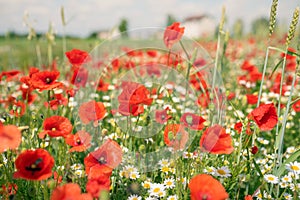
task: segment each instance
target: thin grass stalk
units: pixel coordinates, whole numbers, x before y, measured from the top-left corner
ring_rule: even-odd
[[[284,78],[285,72],[286,63],[287,55],[288,47],[286,47],[285,52],[285,54],[282,66],[282,71],[280,83],[280,88],[278,101],[277,112],[277,116],[280,117],[281,106],[281,102],[282,90]],[[277,123],[276,128],[276,136],[278,136],[279,128],[279,123]]]

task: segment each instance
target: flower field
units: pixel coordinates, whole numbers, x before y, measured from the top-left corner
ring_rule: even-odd
[[[162,29],[146,29],[142,31],[156,32],[157,38],[137,39],[118,37],[84,48],[63,38],[64,50],[57,57],[54,34],[48,32],[46,50],[42,51],[48,59],[41,59],[39,42],[32,40],[27,45],[35,45],[37,55],[28,56],[19,63],[27,63],[18,69],[0,65],[0,199],[15,199],[88,200],[92,199],[165,200],[175,200],[190,199],[194,200],[257,199],[300,199],[300,84],[300,51],[299,8],[295,8],[289,28],[284,35],[276,33],[274,28],[276,19],[276,8],[278,1],[274,0],[272,5],[269,26],[269,36],[263,37],[253,35],[233,40],[223,27],[225,16],[222,16],[216,40],[193,40],[185,37],[185,28],[178,21]]]

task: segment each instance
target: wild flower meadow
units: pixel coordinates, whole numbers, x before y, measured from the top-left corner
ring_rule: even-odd
[[[64,58],[53,59],[53,43],[56,39],[50,29],[47,35],[47,49],[48,63],[42,63],[38,58],[36,66],[28,66],[24,69],[6,70],[4,65],[0,73],[0,101],[1,105],[0,128],[0,191],[1,199],[43,199],[60,200],[64,199],[81,200],[95,199],[162,200],[175,200],[190,199],[194,200],[257,199],[300,199],[300,136],[300,99],[299,74],[300,56],[299,13],[299,8],[295,9],[287,35],[277,35],[274,31],[278,1],[273,0],[270,16],[269,38],[264,38],[262,43],[254,36],[240,40],[230,39],[229,33],[224,30],[224,14],[221,20],[218,32],[218,39],[213,41],[194,41],[184,36],[185,28],[177,21],[164,29],[148,30],[160,33],[158,39],[134,40],[120,38],[104,41],[89,51],[78,48],[68,48],[66,38],[64,38]]]

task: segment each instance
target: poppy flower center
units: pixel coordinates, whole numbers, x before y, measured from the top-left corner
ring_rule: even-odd
[[[51,83],[51,80],[48,76],[46,79],[46,83],[48,84]]]
[[[81,82],[82,79],[79,77],[75,80],[77,80],[77,82]]]
[[[81,144],[81,140],[79,139],[77,139],[76,142],[76,144],[80,145]]]
[[[186,121],[188,124],[192,124],[193,120],[193,117],[191,116],[186,116]]]
[[[202,197],[202,200],[207,200],[208,198],[208,197],[205,193]]]
[[[53,127],[51,130],[54,131],[56,131],[56,128]]]
[[[107,162],[107,156],[105,151],[100,157],[98,160],[99,163],[102,164],[106,164]]]
[[[36,171],[40,171],[42,168],[38,166],[43,160],[41,159],[43,158],[38,158],[37,160],[28,166],[24,168],[28,171],[31,171],[33,175]]]

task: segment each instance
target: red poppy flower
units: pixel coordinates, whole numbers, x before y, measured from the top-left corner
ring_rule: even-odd
[[[188,138],[188,134],[184,129],[184,127],[179,124],[169,124],[165,127],[164,134],[164,141],[167,146],[172,147],[176,150],[180,150],[184,149],[189,137]]]
[[[104,82],[102,79],[100,79],[97,86],[97,91],[101,91],[104,92],[108,91],[108,88],[109,84]]]
[[[26,104],[20,101],[16,102],[14,102],[13,107],[13,108],[10,112],[10,114],[17,116],[15,117],[20,117],[24,115],[26,110]]]
[[[241,134],[243,125],[242,122],[237,122],[234,126],[234,129],[239,133],[237,134]],[[246,130],[246,134],[249,135],[253,134],[252,133],[251,126],[250,128],[250,123],[248,122]]]
[[[235,98],[235,93],[234,92],[230,92],[227,97],[228,102],[229,101]]]
[[[241,69],[242,69],[249,72],[253,71],[256,67],[253,65],[247,60],[245,61],[244,61],[241,67]]]
[[[69,61],[72,65],[79,66],[86,62],[87,62],[91,59],[90,55],[86,52],[78,49],[74,49],[72,50],[65,53],[65,54]]]
[[[236,124],[235,122],[234,129],[240,134],[241,133],[243,124],[241,123],[243,122],[237,122]]]
[[[72,148],[68,151],[71,152],[75,152],[73,151],[80,152],[84,151],[90,147],[91,143],[91,139],[92,139],[89,133],[84,131],[79,131],[74,135],[71,134],[66,137],[65,140],[68,145],[72,146]]]
[[[122,150],[118,143],[110,139],[108,139],[100,148],[95,151],[90,153],[84,160],[85,167],[86,173],[89,175],[92,171],[94,175],[97,170],[93,171],[93,167],[95,169],[99,169],[100,173],[102,171],[106,173],[110,176],[112,169],[116,168],[121,162],[122,160]]]
[[[113,60],[112,59],[111,65],[113,69],[113,71],[118,71],[120,67],[121,64],[119,63],[121,63],[119,59],[117,58]]]
[[[180,27],[179,28],[180,24],[179,22],[174,22],[174,23],[166,28],[164,32],[164,42],[165,44],[168,49],[171,49],[174,44],[180,40],[184,33],[184,27]]]
[[[246,195],[244,198],[244,200],[253,200],[253,197],[250,195]]]
[[[255,83],[258,81],[260,81],[262,78],[262,73],[258,71],[260,70],[257,69],[257,67],[255,67],[254,70],[253,70],[249,73],[250,77],[249,78],[250,82]]]
[[[60,105],[66,106],[68,102],[68,99],[66,98],[61,94],[55,94],[54,99],[48,102],[45,102],[45,106],[48,107],[49,105],[52,110],[57,110]]]
[[[125,53],[126,51],[127,56],[132,57],[139,57],[143,56],[143,52],[139,50],[135,50],[127,47],[123,47],[122,49]]]
[[[98,176],[97,178],[89,179],[86,185],[86,189],[88,193],[92,195],[92,197],[97,198],[101,195],[101,193],[105,192],[109,193],[110,183],[110,177],[102,174],[103,175]]]
[[[26,104],[32,104],[36,98],[38,96],[34,94],[32,94],[33,89],[25,84],[21,84],[20,87],[20,89],[22,93],[22,99],[28,103]]]
[[[6,125],[4,126],[0,121],[0,153],[1,153],[9,149],[14,149],[18,148],[21,142],[21,133],[19,129],[16,126],[12,125]]]
[[[39,72],[33,73],[31,78],[30,79],[31,84],[34,89],[45,90],[50,90],[58,87],[62,85],[62,83],[56,81],[60,74],[58,71],[41,71],[43,72]]]
[[[288,48],[288,52],[292,52],[293,53],[284,54],[286,53],[281,53],[280,57],[281,56],[283,59],[286,55],[286,59],[289,60],[296,60],[296,55],[291,54],[294,53],[298,52],[294,49],[290,47]]]
[[[135,63],[133,61],[129,60],[130,61],[126,61],[124,65],[123,65],[125,69],[128,69],[126,70],[131,69],[135,68]]]
[[[167,114],[167,110],[169,110],[169,108],[162,110],[157,110],[155,113],[155,119],[158,123],[163,124],[167,122],[168,120],[172,118],[172,116]]]
[[[145,86],[138,83],[132,82],[122,82],[121,86],[123,90],[121,94],[118,96],[119,106],[119,112],[123,115],[127,116],[131,114],[135,116],[139,115],[139,114],[144,112],[144,109],[143,105],[149,105],[151,104],[153,99],[149,97],[150,93]]]
[[[204,132],[200,140],[200,146],[202,150],[213,154],[230,154],[234,149],[232,145],[232,140],[230,135],[226,133],[226,131],[222,126],[218,125],[214,125],[214,126],[207,128]]]
[[[43,127],[44,127],[44,131],[39,134],[39,138],[44,138],[47,133],[50,137],[61,137],[59,136],[65,137],[70,134],[71,134],[73,128],[71,123],[67,118],[59,116],[52,116],[44,120]]]
[[[192,85],[195,89],[200,91],[207,90],[208,86],[207,81],[206,83],[204,76],[205,78],[205,73],[203,72],[198,72],[190,76],[190,80],[189,80]]]
[[[273,103],[269,103],[271,104],[267,104],[261,105],[250,113],[248,117],[254,120],[262,132],[263,131],[269,131],[273,129],[277,123],[278,121],[278,117],[276,111],[276,109]]]
[[[52,176],[52,169],[54,165],[54,160],[53,158],[46,150],[42,149],[38,149],[34,150],[26,150],[20,154],[17,158],[15,162],[17,172],[14,173],[14,178],[21,178],[29,180],[44,180]]]
[[[83,194],[81,193],[81,189],[79,185],[74,183],[68,183],[62,186],[58,186],[57,188],[55,188],[51,196],[50,200],[92,200],[93,198],[88,194]]]
[[[76,68],[73,73],[71,80],[71,83],[76,86],[79,87],[85,87],[86,84],[88,79],[88,72],[85,68],[79,67],[81,68]]]
[[[247,99],[247,103],[250,105],[255,105],[256,104],[258,100],[258,96],[256,95],[250,94],[246,94]]]
[[[146,53],[149,57],[155,58],[158,54],[159,53],[155,50],[147,50]]]
[[[93,100],[82,104],[79,108],[79,116],[81,120],[84,124],[87,124],[91,122],[91,121],[95,121],[103,119],[106,113],[106,111],[103,103],[101,102],[97,102]]]
[[[299,100],[293,104],[292,107],[295,112],[300,112],[300,100]]]
[[[20,74],[20,71],[16,70],[13,70],[9,71],[3,71],[0,75],[0,81],[2,77],[6,77],[6,81],[10,81],[14,78],[17,77],[18,74]]]
[[[181,118],[180,120],[184,125],[185,126],[191,129],[196,130],[202,130],[204,126],[204,124],[203,124],[206,120],[200,116],[196,115],[192,113],[184,113]]]
[[[205,174],[200,174],[193,177],[190,181],[189,186],[191,198],[191,200],[204,200],[202,199],[211,200],[224,200],[228,198],[229,196],[222,184],[216,179],[209,175]]]

